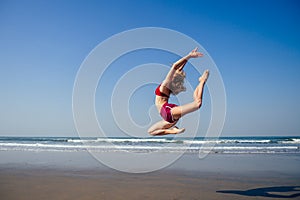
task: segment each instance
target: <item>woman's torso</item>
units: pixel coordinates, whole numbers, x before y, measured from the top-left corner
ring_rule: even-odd
[[[161,108],[164,104],[168,102],[169,97],[170,93],[169,89],[163,86],[159,85],[158,88],[157,87],[155,94],[156,92],[155,104],[157,108],[158,112],[160,112]],[[157,91],[158,90],[160,91]]]

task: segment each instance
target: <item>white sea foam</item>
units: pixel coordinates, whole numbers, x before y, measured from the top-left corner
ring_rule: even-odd
[[[12,150],[27,151],[61,151],[65,152],[80,151],[115,152],[125,151],[134,152],[150,152],[154,151],[165,152],[180,152],[184,151],[197,153],[200,149],[203,151],[207,151],[211,149],[213,153],[292,153],[300,153],[300,138],[285,137],[277,138],[276,137],[270,138],[223,138],[218,139],[210,138],[207,139],[203,138],[137,138],[58,138],[8,138],[0,137],[0,151],[8,151]]]

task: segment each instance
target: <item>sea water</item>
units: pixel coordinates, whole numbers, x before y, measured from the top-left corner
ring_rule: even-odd
[[[124,138],[117,137],[107,138],[91,137],[87,138],[71,137],[0,137],[0,151],[46,151],[65,152],[88,151],[86,150],[97,152],[120,152],[124,151],[141,153],[157,151],[170,153],[179,152],[198,153],[200,149],[204,152],[206,150],[213,154],[255,154],[275,154],[279,153],[296,154],[300,153],[300,137],[291,137],[284,136],[280,137],[231,137],[209,138],[200,137],[192,138],[186,138],[176,137],[172,138],[168,137],[132,138],[130,137]]]

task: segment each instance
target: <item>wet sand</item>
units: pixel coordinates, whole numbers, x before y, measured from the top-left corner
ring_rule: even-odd
[[[139,174],[133,174],[121,172],[100,165],[90,157],[81,157],[86,154],[66,153],[64,155],[57,153],[43,153],[33,156],[28,151],[27,153],[15,152],[15,157],[11,155],[9,161],[0,161],[0,199],[28,199],[32,200],[39,199],[80,199],[84,200],[93,199],[187,199],[280,199],[286,198],[300,199],[300,174],[299,170],[300,162],[299,155],[211,155],[207,158],[203,160],[196,159],[196,155],[186,155],[182,158],[172,165],[164,169],[149,173]],[[69,161],[64,163],[59,158],[61,155],[65,159],[67,155]],[[43,161],[40,159],[48,157],[52,155],[51,159]],[[23,155],[22,159],[17,160],[15,159]],[[5,153],[0,152],[2,159]],[[79,163],[83,164],[78,166]]]

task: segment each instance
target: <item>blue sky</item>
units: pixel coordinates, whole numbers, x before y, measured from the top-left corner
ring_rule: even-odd
[[[300,96],[299,92],[300,80],[300,4],[297,0],[277,1],[91,1],[0,1],[0,84],[1,96],[0,136],[77,136],[72,115],[72,90],[77,71],[88,53],[101,42],[113,35],[129,29],[149,26],[169,28],[183,33],[199,42],[209,53],[217,65],[223,78],[227,96],[227,115],[222,136],[269,135],[300,135]],[[154,61],[168,65],[176,60],[175,56],[162,53],[149,51],[150,60],[144,53],[136,55],[137,62],[127,63],[126,70],[133,68],[133,64]],[[100,120],[108,111],[100,102],[96,105]],[[113,122],[107,122],[107,131],[118,136],[118,130]],[[111,83],[109,77],[116,73],[120,75],[125,72],[112,67],[107,83],[108,89]],[[145,101],[149,106],[154,98],[151,94],[143,99],[136,94],[137,101]],[[131,112],[139,118],[141,109]],[[209,94],[204,95],[205,101],[209,106]],[[97,99],[102,100],[99,95],[101,91],[97,91]],[[153,87],[143,88],[150,91]]]

